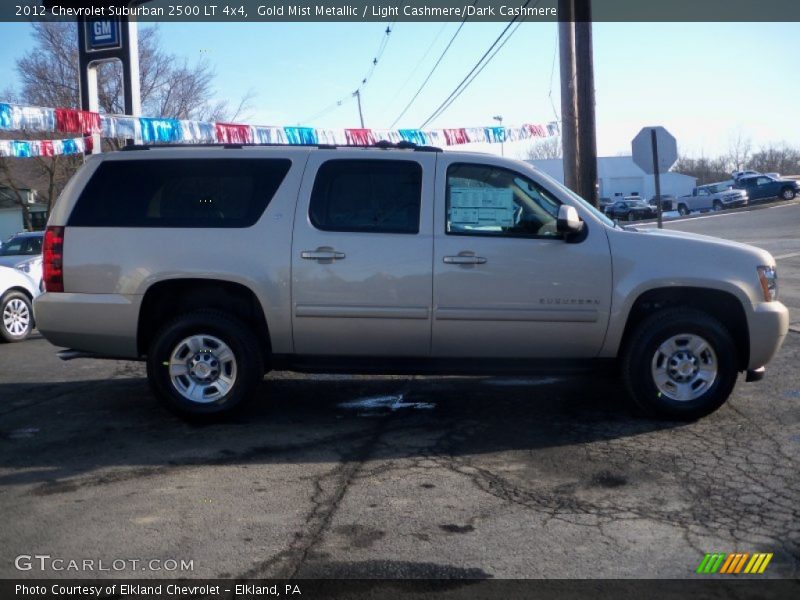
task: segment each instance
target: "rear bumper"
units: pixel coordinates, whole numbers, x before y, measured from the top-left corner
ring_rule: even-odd
[[[748,370],[756,370],[765,365],[773,358],[780,348],[788,332],[789,322],[789,311],[781,302],[764,302],[756,305],[753,311],[749,314],[748,323],[750,342],[750,355]]]
[[[129,296],[114,294],[45,293],[34,300],[34,314],[38,328],[42,335],[55,345],[106,356],[125,358],[138,358],[136,339],[141,296]]]

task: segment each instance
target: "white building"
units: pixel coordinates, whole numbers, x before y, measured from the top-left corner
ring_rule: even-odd
[[[655,185],[653,176],[646,173],[635,164],[630,156],[598,157],[598,182],[599,186],[598,197],[605,197],[612,198],[617,195],[625,196],[638,195],[647,199],[655,197]],[[660,178],[662,195],[672,195],[676,197],[691,194],[696,185],[696,178],[671,172],[661,174]],[[548,175],[562,183],[564,180],[562,159],[528,160],[527,161]]]

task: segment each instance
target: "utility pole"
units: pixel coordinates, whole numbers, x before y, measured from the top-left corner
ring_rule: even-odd
[[[575,46],[574,0],[559,0],[558,7],[558,13],[561,95],[561,126],[564,184],[570,189],[579,194],[578,153],[578,125],[576,80],[577,82]]]
[[[360,89],[357,89],[353,94],[357,99],[359,115],[361,128],[364,129],[364,121],[362,109],[361,100]]]
[[[592,23],[591,0],[574,0],[576,72],[577,78],[578,153],[578,177],[579,185],[578,194],[594,206],[598,206],[597,191],[597,153],[595,107],[595,94],[593,60]]]
[[[498,122],[500,127],[502,127],[503,119],[504,118],[500,115],[495,115],[492,119]],[[501,157],[504,156],[504,144],[505,134],[503,131],[503,136],[501,139]]]

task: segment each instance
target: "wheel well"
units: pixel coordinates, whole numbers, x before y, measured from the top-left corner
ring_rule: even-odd
[[[27,297],[29,301],[33,302],[33,297],[31,293],[26,288],[22,287],[10,287],[0,294],[0,299],[10,292],[21,292]]]
[[[176,279],[157,283],[151,286],[145,294],[140,309],[137,336],[137,349],[140,356],[145,355],[158,329],[166,322],[184,313],[200,309],[216,309],[231,314],[252,328],[256,334],[265,360],[271,352],[268,326],[259,300],[251,290],[242,284],[224,281],[200,279]]]
[[[745,370],[749,362],[749,336],[745,311],[741,303],[733,294],[718,290],[687,287],[650,289],[637,298],[632,307],[627,320],[620,348],[620,355],[622,355],[631,336],[641,322],[655,312],[671,307],[686,307],[700,310],[721,322],[731,335],[738,353],[737,362],[739,370]]]

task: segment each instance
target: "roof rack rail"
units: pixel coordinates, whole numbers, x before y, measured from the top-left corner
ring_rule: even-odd
[[[442,152],[441,148],[432,146],[420,145],[408,141],[392,142],[385,140],[381,140],[373,144],[346,145],[342,144],[292,144],[270,143],[176,143],[141,144],[131,144],[120,147],[120,151],[136,151],[163,148],[195,148],[218,147],[226,149],[239,149],[247,147],[272,147],[334,149],[343,148],[403,149],[424,152]]]

